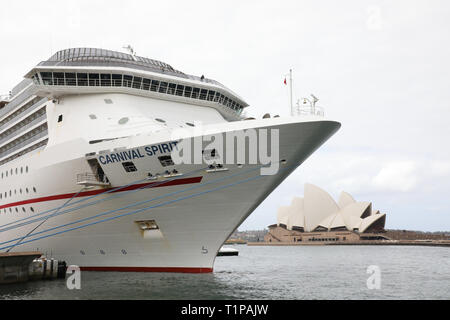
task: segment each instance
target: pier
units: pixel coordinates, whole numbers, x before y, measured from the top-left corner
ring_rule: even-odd
[[[14,252],[12,253],[0,253],[0,284],[14,283],[19,282],[23,282],[28,281],[29,277],[29,268],[33,261],[41,257],[43,253],[37,252]]]
[[[0,284],[8,284],[21,282],[25,282],[31,280],[43,280],[59,278],[65,278],[66,268],[66,263],[63,261],[41,258],[43,253],[35,251],[37,252],[22,252],[0,253]]]

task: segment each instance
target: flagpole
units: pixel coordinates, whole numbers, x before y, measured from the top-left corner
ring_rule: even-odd
[[[292,69],[290,69],[290,102],[291,112],[291,116],[294,116],[293,106],[292,89]]]

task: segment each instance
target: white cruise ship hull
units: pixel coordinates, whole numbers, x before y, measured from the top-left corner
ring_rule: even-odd
[[[34,197],[4,205],[0,217],[0,247],[6,248],[13,245],[10,251],[24,251],[39,250],[47,256],[63,260],[72,265],[78,265],[84,270],[115,271],[212,272],[216,254],[226,239],[279,184],[340,127],[339,123],[313,117],[285,119],[279,118],[230,123],[225,131],[218,124],[216,132],[254,128],[280,129],[280,157],[284,160],[276,175],[260,175],[259,165],[225,165],[226,171],[208,172],[204,164],[174,166],[181,175],[154,180],[145,180],[148,170],[142,170],[126,176],[121,163],[101,166],[112,183],[112,188],[127,186],[133,182],[142,181],[135,185],[117,190],[111,193],[100,194],[110,189],[102,187],[93,187],[86,189],[74,183],[77,174],[88,171],[85,142],[76,140],[51,146],[25,160],[34,164],[34,169],[22,177],[21,185],[39,186]],[[105,143],[104,148],[111,151],[116,147],[135,149],[170,141],[169,137],[162,134],[154,136],[137,136]],[[60,207],[59,215],[8,230],[10,223],[39,214],[43,217],[55,212],[44,212]],[[137,222],[154,220],[160,229],[155,233],[142,231]],[[145,167],[147,159],[134,159],[136,166]],[[97,203],[65,213],[64,211],[92,202]],[[28,212],[31,205],[35,213]],[[22,214],[22,207],[26,207],[26,212]],[[131,206],[122,210],[114,211],[127,206]],[[8,212],[12,206],[13,214]],[[134,204],[145,201],[139,205]]]

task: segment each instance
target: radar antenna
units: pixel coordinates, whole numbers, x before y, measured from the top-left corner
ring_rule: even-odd
[[[128,50],[130,54],[134,56],[136,55],[136,53],[131,45],[126,45],[128,46],[123,46],[122,48],[127,50],[127,52]]]

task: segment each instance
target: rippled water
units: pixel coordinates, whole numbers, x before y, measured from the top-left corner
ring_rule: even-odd
[[[64,280],[44,281],[13,285],[0,285],[0,299],[240,299],[450,299],[450,248],[437,247],[374,246],[260,247],[233,246],[240,251],[238,257],[217,257],[213,274],[136,273],[96,272],[82,272],[82,290],[68,290]],[[366,283],[370,276],[367,272],[367,268],[372,265],[379,266],[381,273],[381,288],[369,290]]]

